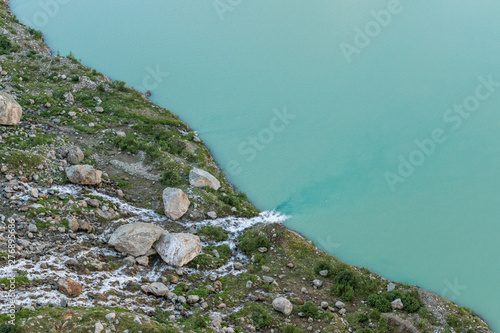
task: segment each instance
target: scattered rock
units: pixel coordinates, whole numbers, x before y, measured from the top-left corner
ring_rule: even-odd
[[[108,243],[113,246],[119,251],[127,253],[133,256],[144,256],[152,246],[154,242],[158,240],[164,231],[162,228],[150,223],[136,222],[138,223],[129,224],[120,226],[111,236]]]
[[[22,108],[16,100],[10,95],[4,92],[0,92],[0,125],[16,125],[20,122],[22,115]]]
[[[75,165],[79,163],[85,159],[84,154],[81,149],[77,146],[73,146],[63,150],[62,154],[70,164]]]
[[[285,298],[284,297],[280,297],[275,299],[272,303],[273,308],[277,311],[282,313],[286,315],[288,315],[292,312],[293,308],[293,306],[291,302]]]
[[[404,306],[401,299],[399,298],[397,299],[392,302],[391,303],[391,307],[394,309],[398,310],[402,310],[404,307]]]
[[[214,190],[218,190],[220,187],[220,183],[214,176],[207,172],[201,169],[195,168],[194,168],[190,171],[189,176],[189,180],[191,185],[198,188],[203,187],[210,187],[214,189]]]
[[[335,304],[336,307],[340,309],[345,308],[345,304],[343,302],[339,301],[338,300]]]
[[[154,246],[160,256],[167,264],[179,267],[183,266],[195,258],[201,251],[202,247],[200,239],[197,235],[182,233],[171,234],[167,232],[164,232]]]
[[[187,211],[189,207],[190,202],[187,196],[181,189],[175,188],[166,188],[163,192],[163,198],[165,213],[167,217],[173,220],[176,220],[182,217]]]
[[[189,295],[187,299],[187,302],[191,304],[197,303],[200,299],[201,298],[197,295]]]
[[[77,282],[70,278],[66,278],[64,279],[60,279],[58,282],[58,290],[62,293],[69,297],[77,297],[81,294],[82,290],[82,286]]]
[[[69,180],[73,183],[83,185],[95,185],[100,183],[101,179],[102,171],[96,170],[92,166],[88,165],[76,165],[66,169],[66,174]]]

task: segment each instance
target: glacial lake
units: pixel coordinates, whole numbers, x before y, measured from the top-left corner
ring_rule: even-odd
[[[364,266],[390,279],[418,285],[472,309],[486,319],[494,330],[500,329],[500,128],[500,2],[491,0],[420,0],[320,0],[312,1],[284,0],[220,0],[216,1],[130,0],[10,0],[14,12],[22,22],[43,31],[48,46],[64,55],[72,53],[85,64],[143,91],[151,90],[153,101],[172,110],[198,132],[230,179],[260,210],[277,210],[292,217],[285,224],[316,242],[319,247],[350,264]]]

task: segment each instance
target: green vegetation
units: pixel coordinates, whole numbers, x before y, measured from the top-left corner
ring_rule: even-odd
[[[228,239],[228,232],[222,228],[209,225],[201,227],[198,231],[198,235],[203,236],[210,240],[218,242],[225,241]]]
[[[240,240],[239,246],[240,250],[246,254],[250,254],[256,251],[261,247],[269,247],[270,243],[269,238],[264,234],[258,233],[254,230],[250,230],[240,237],[239,242]]]
[[[19,46],[16,44],[12,44],[10,40],[4,35],[1,35],[0,38],[0,55],[6,55],[11,53],[12,52],[16,52],[19,50]]]

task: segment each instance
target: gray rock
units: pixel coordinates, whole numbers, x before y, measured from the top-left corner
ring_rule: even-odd
[[[141,256],[136,258],[136,262],[140,265],[144,266],[148,266],[149,260],[148,256]]]
[[[37,188],[31,188],[30,191],[30,196],[34,198],[38,198],[39,196],[39,192]]]
[[[250,280],[246,282],[246,288],[250,289],[250,287],[251,289],[253,285],[252,280],[251,282]]]
[[[66,174],[69,180],[73,183],[83,185],[95,185],[100,183],[101,179],[102,171],[96,170],[92,166],[88,165],[76,165],[66,169]]]
[[[113,312],[110,313],[105,316],[105,317],[107,320],[112,321],[116,318],[116,314]]]
[[[69,221],[69,229],[73,231],[74,232],[76,232],[79,228],[79,224],[77,219],[75,218],[71,218]]]
[[[336,307],[340,309],[345,308],[345,304],[343,302],[339,301],[338,300],[335,304]]]
[[[158,240],[164,231],[161,227],[155,225],[150,223],[136,222],[138,223],[129,224],[120,226],[111,236],[108,243],[113,246],[119,251],[127,253],[134,256],[143,256],[150,250],[154,242]]]
[[[323,285],[323,281],[315,279],[314,281],[313,279],[313,283],[314,287],[318,288],[322,286]]]
[[[73,146],[68,148],[63,151],[63,156],[65,156],[69,164],[75,165],[79,163],[85,159],[84,154],[81,149],[77,146]]]
[[[195,258],[201,251],[202,247],[200,239],[198,236],[192,234],[180,233],[172,233],[164,232],[154,246],[160,256],[167,264],[178,267],[183,266]]]
[[[284,297],[280,297],[273,300],[272,305],[275,310],[282,313],[286,315],[288,315],[292,312],[293,308],[293,306],[291,302],[285,298]]]
[[[189,295],[187,299],[187,302],[191,304],[197,303],[200,299],[201,298],[197,295]]]
[[[166,188],[163,192],[163,198],[165,213],[167,217],[173,220],[176,220],[182,217],[187,211],[189,207],[190,202],[187,196],[181,189],[175,188]]]
[[[212,211],[208,212],[207,211],[207,216],[211,218],[212,219],[216,219],[217,217],[217,216],[216,212]]]
[[[220,328],[222,323],[222,317],[218,314],[213,312],[209,314],[209,318],[212,326]]]
[[[75,101],[74,98],[73,94],[70,92],[68,92],[64,94],[65,102],[71,105],[72,103],[73,105]]]
[[[22,108],[16,100],[10,95],[6,93],[0,91],[0,125],[16,125],[20,122],[22,115]]]
[[[328,274],[328,270],[323,270],[319,272],[320,275],[324,277],[326,277]]]
[[[97,322],[96,324],[95,322],[95,329],[94,333],[100,333],[104,331],[104,327],[101,323]]]
[[[402,310],[404,307],[404,306],[401,299],[399,298],[397,299],[392,302],[391,303],[391,307],[394,309],[398,310]]]
[[[34,233],[36,233],[38,230],[36,225],[31,223],[31,224],[28,225],[28,231]]]
[[[167,286],[162,283],[158,282],[154,282],[156,283],[152,283],[146,287],[148,292],[153,294],[156,296],[164,296],[168,294],[170,292]]]
[[[267,283],[272,283],[276,280],[274,278],[267,276],[262,276],[262,280]]]
[[[391,282],[391,284],[390,282],[387,286],[387,291],[390,292],[394,290],[396,286],[395,284]]]
[[[191,185],[198,188],[203,187],[210,187],[216,190],[220,189],[220,183],[214,176],[207,172],[201,169],[195,168],[194,168],[190,171],[189,176],[189,180]]]

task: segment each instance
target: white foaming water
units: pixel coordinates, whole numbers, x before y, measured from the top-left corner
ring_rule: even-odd
[[[105,294],[109,292],[119,292],[120,296],[111,295],[104,301],[98,301],[99,306],[119,306],[134,311],[154,311],[153,307],[143,304],[153,296],[144,295],[141,291],[132,292],[124,289],[130,283],[139,283],[145,276],[152,282],[159,280],[164,271],[175,269],[158,258],[151,267],[139,267],[140,271],[132,274],[126,272],[127,267],[123,266],[113,271],[90,271],[90,275],[78,274],[69,270],[64,263],[71,259],[75,259],[80,263],[98,264],[97,257],[102,256],[122,257],[121,253],[108,248],[104,247],[96,246],[72,256],[59,253],[57,249],[49,249],[47,254],[39,258],[36,262],[30,259],[18,259],[12,267],[12,273],[19,273],[25,271],[30,281],[38,280],[70,278],[80,283],[83,287],[82,295],[75,299],[69,298],[53,288],[48,284],[43,284],[35,289],[23,290],[22,286],[16,290],[17,304],[21,306],[59,304],[63,299],[73,306],[82,306],[86,307],[95,306],[96,302],[89,294]],[[184,268],[185,274],[197,274],[206,277],[214,273],[219,277],[229,274],[238,275],[247,270],[234,270],[235,261],[244,262],[249,261],[236,247],[235,240],[247,229],[258,224],[275,223],[283,223],[288,217],[277,212],[264,212],[253,218],[247,218],[229,217],[197,222],[177,223],[188,228],[197,228],[208,225],[219,226],[228,231],[229,239],[223,242],[214,243],[210,245],[217,245],[228,244],[234,254],[225,265],[213,270],[201,270],[190,268]],[[110,234],[116,229],[117,224],[140,222],[161,223],[174,223],[163,216],[151,210],[134,206],[115,197],[110,196],[92,189],[74,185],[59,185],[39,190],[42,194],[54,191],[57,195],[74,196],[78,199],[83,199],[82,190],[86,190],[85,195],[99,196],[104,200],[114,203],[119,211],[131,216],[114,220],[99,236],[101,240],[108,239]],[[71,250],[71,244],[77,244],[90,240],[87,234],[78,233],[76,240],[68,238],[65,250]],[[23,184],[23,190],[16,193],[15,197],[17,201],[29,201],[30,184]],[[11,277],[11,272],[4,271],[0,272],[0,277]],[[170,301],[164,299],[159,306],[166,307],[170,306]],[[1,303],[0,312],[7,310],[7,304]],[[174,290],[175,285],[171,285],[169,289]],[[232,311],[238,311],[239,307],[235,307]],[[190,281],[183,281],[190,286]],[[203,241],[202,246],[209,245]]]

